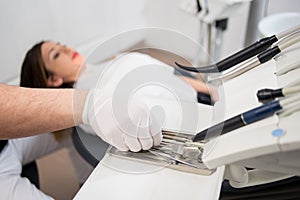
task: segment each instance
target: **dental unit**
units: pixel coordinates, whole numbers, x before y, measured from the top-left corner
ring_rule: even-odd
[[[212,175],[218,167],[226,166],[224,178],[228,180],[232,186],[239,188],[268,183],[294,176],[300,175],[300,162],[298,158],[300,154],[300,139],[298,123],[294,123],[300,118],[300,92],[298,75],[300,71],[296,69],[288,71],[297,79],[292,78],[282,86],[278,85],[275,80],[279,78],[274,67],[274,61],[267,62],[277,54],[300,41],[300,26],[297,26],[267,39],[242,51],[217,65],[198,70],[199,68],[182,68],[198,72],[205,72],[234,71],[230,77],[233,82],[225,83],[225,92],[236,91],[236,88],[228,91],[228,87],[238,88],[240,86],[234,83],[242,80],[238,75],[245,74],[253,78],[258,74],[269,74],[270,80],[266,82],[268,87],[279,88],[275,90],[261,90],[256,86],[261,84],[251,84],[251,79],[243,79],[243,83],[249,86],[248,90],[255,92],[259,90],[258,94],[264,104],[260,105],[256,98],[249,99],[252,106],[241,106],[240,112],[232,112],[225,115],[225,120],[218,121],[194,134],[164,129],[162,144],[142,153],[120,152],[112,147],[109,151],[111,155],[165,166],[176,170],[208,176]],[[235,93],[234,97],[228,96],[227,103],[231,109],[247,98]],[[249,51],[252,58],[254,54],[260,54],[243,63],[244,67],[234,69],[233,64],[247,60]],[[254,70],[248,70],[261,64],[265,66]],[[271,45],[277,41],[276,46]],[[251,167],[254,170],[246,170]],[[238,95],[240,100],[235,99]]]

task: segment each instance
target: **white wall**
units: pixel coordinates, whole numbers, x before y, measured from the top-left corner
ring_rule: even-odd
[[[143,0],[129,0],[125,1],[119,0],[87,0],[83,1],[65,0],[2,0],[0,3],[0,25],[1,29],[0,36],[0,58],[1,62],[0,69],[0,82],[5,82],[19,75],[21,64],[27,50],[39,41],[47,39],[62,42],[72,47],[79,45],[94,38],[105,37],[111,36],[120,32],[144,26],[143,11]]]
[[[98,38],[106,38],[124,31],[142,27],[161,27],[180,32],[184,36],[189,37],[197,41],[199,40],[199,22],[197,18],[180,10],[179,7],[184,0],[88,0],[83,1],[65,0],[2,0],[0,3],[0,24],[1,28],[0,39],[2,46],[0,53],[1,64],[0,69],[0,82],[5,82],[13,77],[18,77],[22,61],[27,51],[32,45],[41,40],[47,39],[62,42],[72,47],[76,47],[94,40]],[[240,48],[243,42],[245,29],[243,25],[247,15],[235,18],[229,21],[229,28],[225,35],[224,49],[222,54],[228,54]],[[167,44],[169,49],[186,49],[187,53],[191,48],[188,44],[177,42]],[[157,43],[162,46],[163,42],[160,41],[161,37],[152,37],[152,42]],[[230,43],[233,38],[236,42]]]
[[[185,0],[87,0],[83,1],[65,0],[0,0],[0,23],[1,29],[0,36],[0,58],[1,62],[0,69],[0,82],[4,82],[19,75],[21,64],[26,52],[32,45],[41,40],[48,39],[62,42],[72,47],[77,47],[95,40],[99,38],[107,38],[127,30],[145,27],[159,27],[168,29],[180,33],[184,37],[199,41],[199,20],[195,17],[182,11],[179,7]],[[230,17],[228,29],[224,35],[224,43],[221,56],[222,58],[242,48],[244,44],[248,16],[249,4],[245,4],[242,14],[231,18]],[[269,0],[268,14],[286,11],[295,11],[299,12],[300,5],[300,1],[296,0]],[[149,42],[156,43],[161,46],[165,46],[169,49],[184,49],[189,54],[190,46],[178,39],[178,42],[166,43],[163,39],[168,38],[167,34],[163,37],[157,37],[154,35]]]

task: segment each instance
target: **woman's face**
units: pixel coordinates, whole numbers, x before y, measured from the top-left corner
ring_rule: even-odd
[[[43,60],[47,71],[50,73],[51,77],[54,81],[58,78],[60,78],[60,81],[64,83],[70,82],[74,82],[78,79],[77,78],[80,68],[84,61],[84,58],[74,50],[67,47],[58,43],[50,42],[44,42],[41,47],[42,57]],[[49,82],[48,85],[52,86],[56,86],[58,85],[53,85]]]

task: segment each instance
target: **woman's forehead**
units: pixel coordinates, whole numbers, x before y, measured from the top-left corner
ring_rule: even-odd
[[[49,60],[49,53],[51,53],[51,51],[59,44],[52,42],[44,42],[41,47],[42,56],[44,61]]]
[[[43,50],[48,51],[57,46],[59,44],[52,42],[44,42],[42,45],[42,52]]]

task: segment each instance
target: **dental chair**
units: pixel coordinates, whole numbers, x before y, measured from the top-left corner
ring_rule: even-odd
[[[105,142],[99,137],[85,132],[82,128],[77,126],[73,128],[72,139],[74,145],[79,154],[90,164],[94,167],[96,167],[99,162],[104,156],[106,152],[109,145]]]

